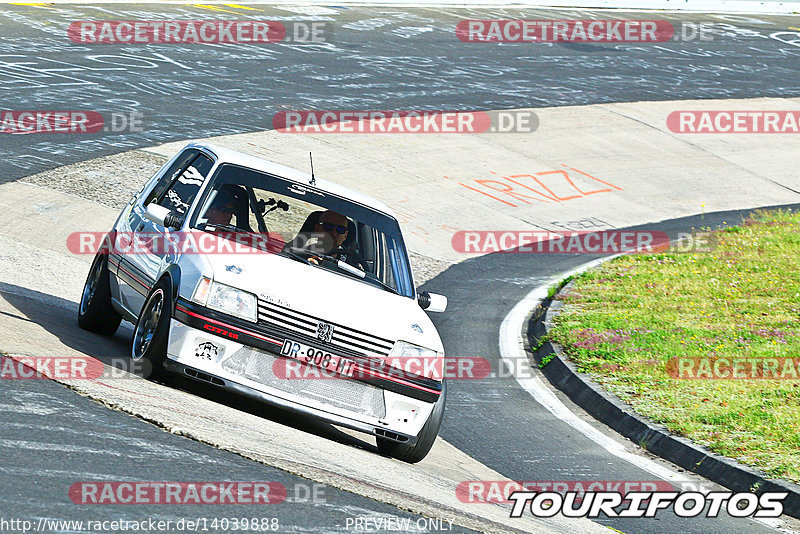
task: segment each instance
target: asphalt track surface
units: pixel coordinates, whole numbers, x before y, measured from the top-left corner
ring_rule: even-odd
[[[341,532],[347,530],[347,521],[356,518],[402,522],[408,520],[414,531],[420,517],[392,506],[293,475],[183,437],[170,434],[155,426],[112,410],[75,394],[60,384],[46,380],[6,380],[0,406],[2,463],[0,467],[0,516],[7,521],[18,517],[37,523],[41,518],[66,521],[83,521],[83,528],[53,527],[40,532],[111,532],[92,528],[87,521],[171,521],[173,527],[166,532],[180,532],[175,528],[180,520],[200,521],[206,532],[224,531],[213,523],[213,519],[256,518],[258,523],[277,521],[277,532]],[[70,487],[77,482],[106,482],[142,480],[153,481],[216,482],[220,481],[265,482],[282,484],[286,491],[286,501],[274,504],[167,505],[161,504],[128,506],[112,505],[76,505],[69,497]],[[48,317],[70,325],[73,315],[61,310],[60,314],[47,313]],[[454,524],[452,532],[472,532]],[[118,346],[119,354],[125,354],[125,347]],[[10,532],[7,527],[0,527],[0,532]]]
[[[7,163],[1,180],[12,180],[75,161],[167,141],[267,129],[275,112],[296,109],[490,109],[662,99],[800,95],[800,48],[786,41],[797,39],[795,18],[758,16],[735,19],[700,15],[663,15],[667,20],[735,25],[714,42],[653,45],[467,45],[453,38],[454,23],[463,18],[523,18],[520,10],[489,10],[326,8],[317,16],[335,21],[335,39],[325,46],[75,45],[66,40],[66,25],[73,20],[114,19],[118,20],[243,18],[310,20],[310,15],[265,7],[258,15],[231,7],[222,13],[197,6],[139,5],[33,7],[8,5],[0,7],[0,56],[3,109],[68,109],[143,114],[144,131],[86,135],[3,135],[0,156]],[[65,489],[73,481],[147,476],[151,480],[274,480],[292,488],[313,483],[169,433],[81,398],[60,385],[42,380],[3,384],[0,417],[3,427],[0,504],[4,516],[84,519],[87,513],[69,503]],[[452,381],[441,437],[502,474],[517,480],[654,480],[653,476],[599,449],[595,444],[549,414],[509,377],[483,381]],[[433,317],[449,355],[483,356],[498,364],[497,325],[523,294],[553,275],[594,258],[585,255],[491,255],[458,264],[424,286],[450,298],[448,313]],[[339,530],[345,517],[356,515],[415,517],[396,508],[327,487],[325,503],[288,503],[268,511],[292,531]],[[771,530],[747,519],[684,520],[666,513],[653,520],[598,520],[624,532],[765,532]],[[74,336],[74,316],[59,307],[43,309],[33,295],[19,302],[37,322],[66,336]],[[593,18],[601,13],[525,12],[524,18]],[[126,354],[129,331],[120,333],[103,349],[108,354]],[[663,230],[673,233],[699,225],[696,218],[663,223]],[[91,509],[91,519],[119,518],[120,507]],[[204,509],[202,516],[234,517],[253,512],[228,508],[221,511]],[[731,219],[731,213],[705,215],[704,226]],[[183,382],[174,384],[204,395],[214,394]],[[178,518],[184,510],[169,510]]]
[[[683,14],[613,13],[615,17],[641,19],[664,18],[691,35],[690,24],[705,24],[712,32],[713,41],[614,44],[550,43],[481,44],[459,42],[453,28],[461,19],[586,19],[610,17],[601,11],[474,9],[324,7],[290,8],[142,4],[26,6],[0,4],[0,92],[3,110],[86,110],[100,112],[109,123],[112,113],[140,113],[143,132],[101,132],[89,135],[49,134],[4,136],[0,149],[4,181],[89,158],[170,141],[268,129],[276,112],[288,110],[482,110],[695,98],[712,99],[800,95],[798,22],[791,17]],[[285,23],[315,20],[331,24],[332,38],[324,44],[249,45],[77,44],[67,39],[67,27],[76,20],[279,20]]]
[[[568,271],[601,255],[551,254],[529,256],[525,254],[491,254],[455,265],[424,285],[426,290],[448,294],[448,313],[432,317],[450,355],[479,355],[489,359],[496,377],[488,380],[451,380],[448,386],[448,411],[439,435],[474,458],[515,480],[559,481],[576,480],[655,481],[659,478],[610,454],[562,421],[555,418],[518,385],[512,373],[500,363],[501,358],[496,339],[497,327],[523,294],[556,274]],[[732,518],[678,518],[670,509],[653,520],[622,518],[594,520],[624,532],[639,533],[674,532],[720,533],[733,532],[771,532],[768,527]],[[671,220],[630,229],[666,232],[671,239],[692,228],[722,226],[723,221],[738,221],[751,211],[720,212]],[[475,436],[475,428],[484,428],[478,440]],[[694,489],[686,485],[675,489]],[[695,483],[688,476],[685,483]],[[561,397],[569,407],[570,401]],[[582,411],[572,405],[575,412]]]

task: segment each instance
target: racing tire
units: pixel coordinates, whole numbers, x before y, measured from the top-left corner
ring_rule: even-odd
[[[154,286],[148,296],[136,323],[131,346],[131,357],[133,362],[143,362],[142,377],[152,379],[162,378],[166,373],[163,365],[167,355],[169,331],[171,317],[172,301],[169,283],[163,278],[159,283]]]
[[[112,336],[117,330],[123,317],[112,307],[110,284],[110,274],[108,268],[107,255],[101,253],[96,255],[87,276],[78,310],[78,325],[82,329],[105,336]]]
[[[412,445],[408,445],[377,437],[377,446],[380,453],[408,463],[416,463],[425,458],[431,449],[437,437],[444,413],[446,398],[446,382],[443,382],[441,394],[435,405],[428,419],[420,431],[416,444]]]

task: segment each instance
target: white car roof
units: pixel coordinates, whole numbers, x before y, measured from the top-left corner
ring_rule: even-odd
[[[185,147],[204,148],[215,154],[220,162],[236,164],[282,177],[308,187],[311,179],[310,173],[304,172],[276,163],[254,156],[208,143],[191,143]],[[356,202],[396,218],[392,209],[385,204],[374,198],[327,180],[315,177],[316,181],[314,187],[321,190]]]

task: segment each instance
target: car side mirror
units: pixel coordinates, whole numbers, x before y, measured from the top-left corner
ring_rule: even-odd
[[[169,228],[179,229],[182,225],[183,219],[168,209],[155,203],[150,203],[147,207],[144,217],[154,223]]]
[[[422,291],[418,296],[418,302],[421,308],[430,312],[444,312],[447,307],[447,296]]]

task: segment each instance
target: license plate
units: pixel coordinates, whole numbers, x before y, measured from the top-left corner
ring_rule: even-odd
[[[338,356],[324,350],[318,349],[292,340],[286,339],[281,349],[281,355],[299,360],[307,364],[316,366],[330,373],[335,373],[346,376],[352,376],[354,371],[355,361]]]

